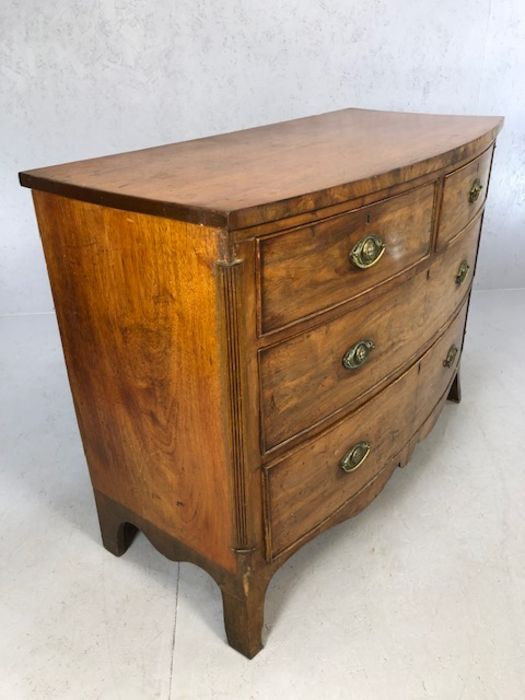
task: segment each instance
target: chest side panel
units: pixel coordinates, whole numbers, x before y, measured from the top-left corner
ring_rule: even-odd
[[[42,193],[33,193],[76,410],[94,487],[224,567],[233,567],[233,501],[227,442],[224,435],[222,376],[224,364],[221,348],[221,285],[217,283],[218,231],[162,218],[108,208]]]

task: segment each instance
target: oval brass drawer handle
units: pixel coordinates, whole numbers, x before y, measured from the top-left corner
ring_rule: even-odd
[[[386,246],[383,240],[378,235],[367,235],[355,244],[350,254],[351,262],[360,269],[366,269],[376,264],[381,258],[385,251]]]
[[[477,201],[481,193],[483,186],[480,179],[476,178],[472,184],[468,196],[469,203],[473,203]]]
[[[469,271],[470,267],[466,260],[464,260],[460,263],[455,279],[456,285],[461,285],[465,280]]]
[[[454,364],[455,359],[458,352],[458,348],[454,343],[449,349],[446,356],[445,360],[443,362],[443,366],[449,368]]]
[[[359,368],[368,360],[370,353],[375,347],[375,343],[369,339],[364,339],[359,341],[345,352],[342,359],[342,363],[345,369],[351,370]]]
[[[361,441],[352,447],[342,459],[340,463],[341,469],[348,473],[355,471],[361,466],[368,456],[370,452],[370,444],[366,441]]]

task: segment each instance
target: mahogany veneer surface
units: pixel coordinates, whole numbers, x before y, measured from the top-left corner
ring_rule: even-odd
[[[354,196],[378,190],[456,163],[493,141],[501,125],[501,118],[411,114],[353,109],[339,111],[201,139],[30,171],[22,174],[23,184],[37,189],[65,193],[100,202],[162,214],[173,214],[183,219],[222,225],[228,222],[235,228],[278,218],[292,210],[304,211]]]
[[[231,645],[249,658],[260,650],[266,586],[274,572],[298,547],[326,528],[358,513],[381,491],[396,467],[406,465],[415,443],[429,432],[447,398],[459,402],[459,365],[496,136],[502,125],[502,118],[427,115],[351,109],[208,138],[20,173],[21,184],[32,188],[75,407],[94,490],[104,546],[116,555],[124,554],[138,528],[170,559],[191,561],[208,570],[222,590],[226,634]]]

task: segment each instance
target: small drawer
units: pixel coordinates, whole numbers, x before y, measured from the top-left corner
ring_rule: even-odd
[[[449,328],[421,359],[419,363],[421,367],[417,397],[416,422],[418,426],[423,424],[439,402],[454,376],[458,366],[462,347],[468,304],[465,302],[459,313],[452,322]]]
[[[417,368],[414,366],[377,396],[336,426],[265,470],[268,508],[269,555],[275,556],[320,524],[370,481],[386,464],[388,460],[400,452],[414,430],[415,400],[418,379]]]
[[[445,177],[437,245],[438,249],[442,248],[452,239],[476,216],[483,206],[486,198],[493,149],[491,148],[475,160]]]
[[[352,298],[376,286],[417,263],[429,254],[432,229],[434,194],[434,184],[429,184],[400,195],[321,222],[258,240],[261,327],[263,333],[276,329]]]

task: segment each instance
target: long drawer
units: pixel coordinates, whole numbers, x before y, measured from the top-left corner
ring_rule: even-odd
[[[263,450],[267,451],[327,418],[364,395],[371,393],[415,359],[423,346],[429,343],[460,305],[469,285],[475,262],[479,229],[479,219],[441,255],[437,257],[430,269],[415,276],[392,291],[332,321],[280,343],[261,350],[259,354],[261,391],[261,423]]]
[[[278,328],[354,297],[380,284],[425,258],[430,252],[434,202],[434,183],[321,222],[258,240],[261,329],[263,333]]]
[[[453,378],[459,358],[467,307],[466,302],[449,327],[424,356],[394,382],[358,410],[317,438],[304,444],[281,460],[265,469],[265,480],[268,508],[267,512],[268,554],[274,557],[330,517],[353,496],[377,475],[403,448],[424,422]]]

